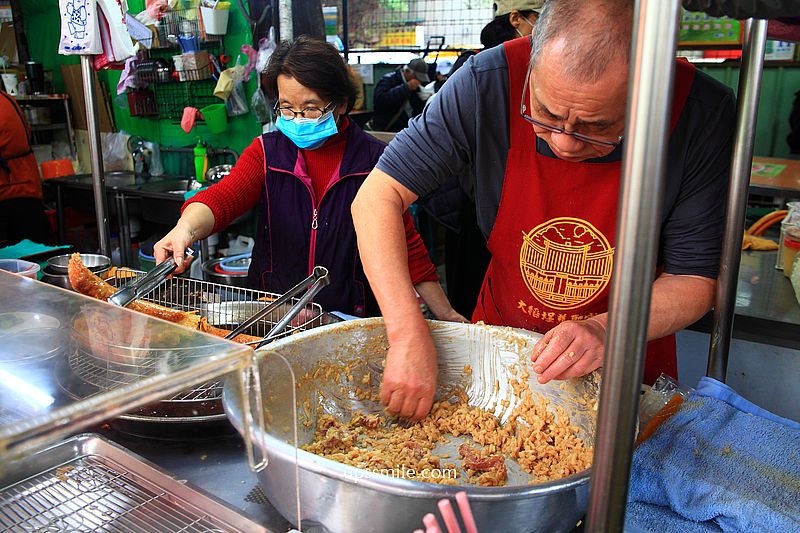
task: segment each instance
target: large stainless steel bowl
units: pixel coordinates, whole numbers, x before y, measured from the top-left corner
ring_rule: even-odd
[[[355,408],[356,399],[345,391],[349,379],[353,390],[364,376],[357,371],[339,373],[333,381],[302,379],[303,375],[328,363],[359,361],[369,367],[380,369],[387,345],[383,319],[365,319],[327,326],[288,337],[260,350],[259,366],[263,402],[268,413],[266,434],[254,434],[257,445],[262,436],[269,462],[258,478],[269,500],[285,518],[296,525],[298,521],[295,493],[295,456],[298,467],[300,510],[303,529],[316,526],[331,532],[409,532],[422,526],[422,516],[436,510],[437,501],[464,489],[467,493],[480,530],[488,532],[550,532],[571,530],[585,513],[589,470],[555,481],[537,484],[523,482],[504,487],[443,486],[374,474],[299,450],[292,445],[292,416],[297,413],[300,446],[311,441],[318,408],[341,416]],[[439,353],[439,390],[452,385],[464,386],[472,404],[483,407],[505,421],[517,403],[509,382],[527,362],[539,335],[524,331],[479,325],[430,322],[431,331]],[[581,379],[539,385],[534,378],[528,379],[531,389],[549,399],[552,407],[561,407],[570,415],[573,424],[579,427],[579,434],[590,447],[594,433],[598,379],[595,374]],[[237,380],[228,380],[222,400],[233,425],[242,433],[242,408]],[[281,358],[288,360],[298,380],[296,403],[292,406],[292,382]],[[464,372],[465,363],[473,366],[471,375]]]

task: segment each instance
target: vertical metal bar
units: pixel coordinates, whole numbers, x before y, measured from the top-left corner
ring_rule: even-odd
[[[294,38],[292,12],[292,0],[278,0],[279,8],[279,19],[280,37],[282,41],[291,40]]]
[[[614,268],[609,307],[609,317],[590,492],[586,530],[594,532],[623,531],[629,474],[642,375],[660,217],[659,213],[665,173],[668,131],[674,72],[679,0],[638,0],[634,12],[625,144],[621,182]]]
[[[348,5],[348,0],[342,0],[341,4],[342,6],[342,32],[343,48],[344,60],[347,64],[349,57],[349,28]]]
[[[73,127],[71,115],[71,111],[69,105],[69,99],[65,97],[62,101],[63,102],[67,126],[68,134],[70,142],[70,148],[72,160],[77,158],[77,150],[75,138],[75,133]]]
[[[707,375],[720,381],[725,382],[734,317],[738,275],[741,258],[741,244],[744,226],[752,159],[766,40],[767,21],[762,19],[749,19],[746,24],[740,75],[737,96],[737,111],[726,219],[717,290],[715,299]]]
[[[127,203],[128,199],[123,193],[116,194],[117,202],[117,212],[120,230],[119,232],[120,260],[122,266],[131,266],[132,241],[130,227],[130,220]]]
[[[61,184],[56,184],[56,203],[57,225],[57,231],[58,239],[57,244],[61,245],[64,244],[65,236],[64,217],[63,193]]]
[[[103,165],[96,92],[94,73],[92,66],[92,57],[83,55],[81,59],[81,68],[86,112],[87,118],[88,140],[91,163],[92,179],[100,252],[104,255],[111,257],[111,250],[109,232],[107,202],[104,179]]]

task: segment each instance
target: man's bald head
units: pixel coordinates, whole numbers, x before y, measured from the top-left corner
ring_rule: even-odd
[[[547,0],[537,23],[533,38],[530,61],[533,68],[539,60],[558,61],[561,65],[562,74],[568,79],[580,82],[595,82],[600,79],[609,65],[621,62],[627,67],[630,60],[631,39],[633,15],[633,0]]]

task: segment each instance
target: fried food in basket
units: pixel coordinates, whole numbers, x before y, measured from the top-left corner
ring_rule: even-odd
[[[132,310],[171,322],[192,329],[220,337],[224,337],[231,331],[210,325],[207,321],[196,314],[173,309],[142,300],[136,300],[126,307]],[[106,301],[117,289],[100,278],[92,272],[83,264],[79,253],[73,253],[70,259],[68,267],[69,279],[74,289],[78,292],[96,299]],[[257,341],[261,338],[248,335],[241,334],[233,338],[234,342],[245,343]]]

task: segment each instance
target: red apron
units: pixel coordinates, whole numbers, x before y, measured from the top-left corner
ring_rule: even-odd
[[[526,73],[530,49],[529,39],[523,38],[504,43],[509,68],[510,142],[501,199],[496,220],[487,244],[492,256],[473,318],[489,324],[517,327],[543,333],[565,320],[582,320],[607,311],[614,252],[621,162],[603,163],[570,162],[537,154],[534,129],[520,115],[518,109]],[[677,367],[674,334],[648,343],[643,382],[652,384],[661,372],[677,377]],[[674,129],[687,98],[694,76],[694,67],[683,61],[677,61],[671,126]]]

